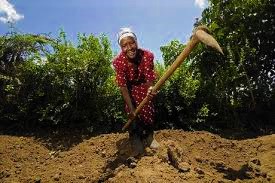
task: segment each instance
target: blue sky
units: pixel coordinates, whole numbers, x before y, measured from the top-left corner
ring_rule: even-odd
[[[14,23],[16,30],[22,33],[31,33],[38,34],[42,33],[49,34],[55,38],[62,27],[67,34],[68,38],[74,42],[77,40],[77,33],[93,34],[97,36],[102,33],[109,37],[114,51],[120,51],[117,41],[117,33],[121,27],[131,27],[138,37],[139,46],[153,51],[157,60],[162,60],[160,50],[160,46],[168,44],[172,40],[177,39],[185,43],[189,38],[191,34],[195,20],[200,17],[203,10],[207,5],[207,0],[116,0],[49,0],[45,1],[39,0],[0,0],[0,34],[3,35],[9,31],[9,26],[8,21]]]

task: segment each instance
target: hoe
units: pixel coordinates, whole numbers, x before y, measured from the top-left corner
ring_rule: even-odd
[[[153,87],[152,90],[153,93],[157,92],[165,82],[174,72],[183,62],[188,56],[199,42],[201,42],[209,46],[214,48],[223,54],[223,52],[217,41],[209,34],[208,35],[209,31],[206,26],[198,26],[194,31],[190,41],[187,44],[185,48],[163,75]],[[150,99],[147,95],[140,104],[139,104],[134,113],[135,117],[140,112],[142,108]],[[134,120],[133,118],[129,119],[128,119],[127,123],[123,126],[122,131],[125,131],[130,125]]]

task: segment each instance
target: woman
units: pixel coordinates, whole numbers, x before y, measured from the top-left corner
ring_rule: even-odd
[[[147,95],[152,99],[155,93],[153,93],[151,88],[156,78],[154,71],[154,65],[153,61],[154,57],[150,51],[138,48],[137,38],[134,32],[129,28],[122,28],[118,35],[118,43],[121,47],[121,51],[116,57],[113,62],[114,67],[116,72],[116,80],[121,92],[125,102],[126,106],[126,111],[131,119],[135,118],[134,113],[136,108]],[[149,101],[148,104],[143,107],[140,113],[136,118],[135,122],[130,125],[129,131],[129,135],[132,147],[133,152],[135,155],[139,155],[143,153],[146,146],[153,148],[157,148],[159,145],[153,137],[153,132],[154,116],[155,110],[152,101]]]

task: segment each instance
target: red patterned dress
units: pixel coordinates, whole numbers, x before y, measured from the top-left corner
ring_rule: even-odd
[[[116,73],[116,79],[118,86],[123,87],[127,87],[129,91],[130,97],[131,95],[133,106],[137,107],[146,96],[149,86],[145,82],[150,82],[156,80],[156,75],[154,71],[154,64],[153,62],[154,58],[153,54],[149,51],[141,49],[138,49],[137,54],[140,54],[140,63],[136,64],[139,65],[136,67],[128,61],[127,56],[122,52],[114,59],[113,63]],[[153,124],[154,120],[154,115],[155,111],[154,109],[153,102],[149,101],[147,105],[144,106],[140,112],[139,116],[142,121],[146,124]],[[127,113],[131,112],[126,104],[125,108]]]

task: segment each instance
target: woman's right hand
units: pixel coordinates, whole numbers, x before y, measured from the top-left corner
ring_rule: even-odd
[[[136,117],[135,110],[134,109],[132,110],[131,111],[128,115],[128,119],[132,120],[133,121]]]

